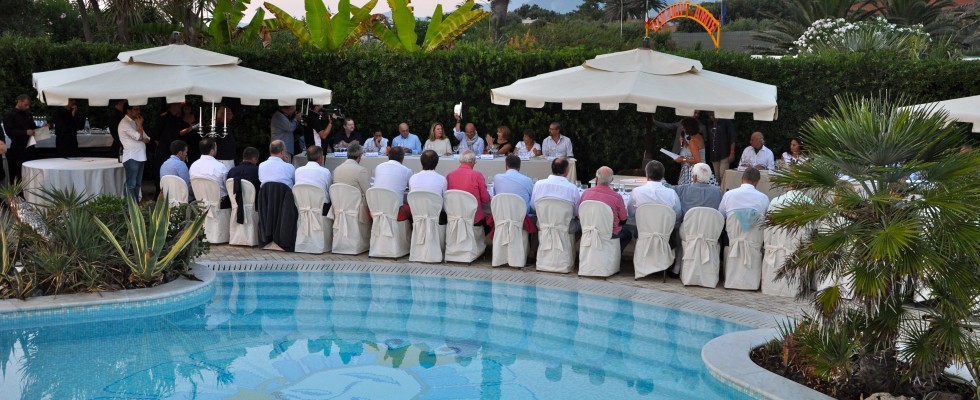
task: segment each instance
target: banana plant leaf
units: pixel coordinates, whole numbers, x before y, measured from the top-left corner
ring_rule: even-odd
[[[307,26],[303,22],[296,19],[280,8],[268,2],[263,3],[264,7],[270,11],[282,25],[282,27],[290,31],[297,39],[299,46],[307,46],[311,44],[312,40],[310,32],[307,30]],[[319,48],[319,47],[315,45],[313,46]]]

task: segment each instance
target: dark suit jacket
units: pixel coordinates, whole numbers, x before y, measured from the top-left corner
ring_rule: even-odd
[[[268,182],[260,188],[258,201],[259,225],[259,241],[261,247],[274,242],[285,251],[294,251],[297,228],[298,211],[295,205],[292,191],[287,185],[276,182]]]

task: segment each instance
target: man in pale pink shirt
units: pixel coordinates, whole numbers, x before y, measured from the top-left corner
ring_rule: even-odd
[[[487,231],[486,218],[486,214],[484,211],[484,207],[489,205],[491,199],[487,187],[486,181],[481,173],[473,169],[476,162],[476,156],[472,151],[466,150],[459,157],[460,166],[455,170],[447,175],[447,190],[460,190],[465,191],[473,195],[477,200],[478,204],[474,220],[474,225],[482,225]]]
[[[621,252],[626,248],[633,238],[632,232],[627,229],[622,229],[628,218],[627,210],[622,196],[611,189],[609,185],[613,180],[613,172],[611,168],[604,166],[598,169],[596,173],[596,186],[585,191],[581,197],[581,202],[590,200],[599,201],[610,206],[613,213],[612,239],[620,239]]]

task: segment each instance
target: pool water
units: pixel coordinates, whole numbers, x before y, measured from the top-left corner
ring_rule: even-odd
[[[709,339],[748,327],[706,316],[614,298],[509,283],[373,273],[287,272],[218,272],[213,299],[205,304],[158,316],[140,316],[140,309],[125,310],[117,319],[82,317],[68,324],[12,329],[0,325],[0,399],[538,399],[737,399],[746,397],[712,378],[701,361],[700,349]]]

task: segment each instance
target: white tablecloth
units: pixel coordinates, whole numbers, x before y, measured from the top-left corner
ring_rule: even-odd
[[[770,182],[770,173],[767,171],[761,171],[761,178],[756,188],[761,192],[766,194],[770,200],[786,192],[784,189],[777,187]],[[733,168],[725,171],[721,184],[723,193],[740,186],[743,174],[744,173]]]
[[[610,185],[612,188],[617,189],[619,185],[623,185],[623,189],[631,190],[635,188],[643,185],[647,183],[647,179],[645,177],[641,177],[625,175],[613,175],[613,181]],[[589,181],[589,187],[594,187],[596,184],[596,178]]]
[[[125,188],[125,176],[123,165],[114,158],[81,158],[75,159],[53,158],[25,162],[22,166],[22,174],[26,184],[25,197],[28,202],[36,203],[40,200],[38,196],[41,188],[58,188],[62,189],[73,188],[77,191],[86,195],[112,194],[122,196]]]
[[[109,134],[78,134],[77,137],[79,148],[91,148],[110,147],[113,140]],[[56,148],[56,136],[53,132],[50,138],[38,142],[36,146],[38,148]]]
[[[551,161],[543,157],[530,160],[522,161],[520,172],[534,180],[545,179],[551,174]],[[493,176],[504,172],[504,157],[498,157],[491,160],[478,159],[474,169],[483,174],[488,181],[492,181]],[[445,176],[459,167],[458,160],[448,157],[441,157],[435,171]],[[361,157],[361,164],[373,175],[375,167],[384,162],[388,161],[388,157]],[[423,170],[418,156],[406,156],[402,163],[416,173]],[[325,158],[325,167],[332,171],[347,159],[343,157],[335,157],[331,155]],[[570,170],[568,178],[572,183],[577,183],[577,177],[574,160],[570,160]],[[293,164],[298,167],[306,164],[305,155],[301,154],[293,157]]]

